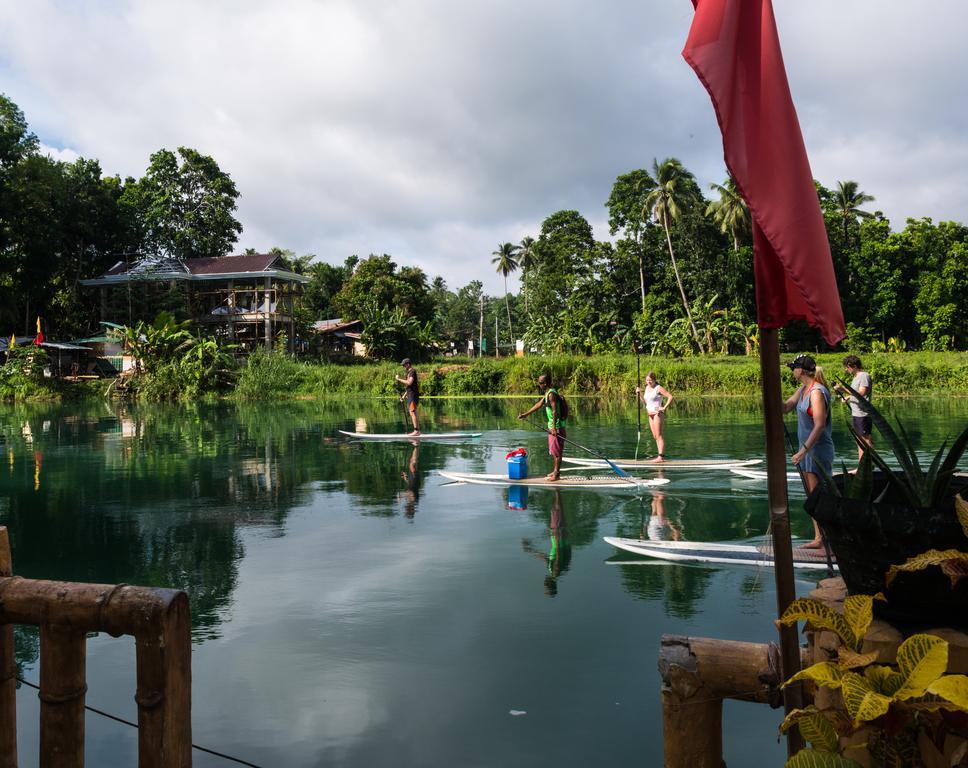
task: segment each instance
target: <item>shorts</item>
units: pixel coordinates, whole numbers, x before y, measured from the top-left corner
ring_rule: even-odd
[[[407,410],[412,413],[416,411],[418,407],[419,403],[419,398],[407,398],[406,403]]]
[[[868,415],[866,416],[852,416],[853,429],[862,437],[870,437],[872,433],[872,417]]]
[[[563,454],[564,446],[564,438],[566,438],[566,430],[563,428],[559,428],[557,436],[550,433],[548,435],[548,447],[549,453],[552,457],[561,458]]]

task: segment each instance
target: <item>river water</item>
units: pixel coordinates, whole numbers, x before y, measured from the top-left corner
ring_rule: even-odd
[[[767,519],[765,485],[718,471],[667,471],[664,492],[642,498],[606,492],[532,490],[524,500],[498,488],[445,485],[437,470],[503,472],[508,450],[528,447],[532,474],[549,471],[545,436],[514,418],[529,400],[426,400],[424,431],[483,430],[481,439],[459,444],[360,443],[341,438],[336,430],[404,431],[403,412],[395,402],[374,400],[197,406],[126,407],[98,402],[67,406],[0,407],[0,524],[10,527],[15,572],[26,577],[178,587],[190,593],[193,618],[193,741],[262,766],[565,766],[661,764],[661,709],[656,657],[663,632],[764,642],[774,639],[775,593],[770,569],[663,564],[616,552],[601,537],[653,535],[705,541],[749,540],[764,535]],[[668,457],[755,457],[762,452],[762,429],[755,399],[680,400],[669,410]],[[136,721],[134,641],[101,635],[88,640],[88,704]],[[762,705],[728,703],[725,709],[725,754],[730,767],[781,764],[785,752],[775,736],[780,714]],[[630,457],[636,448],[635,408],[576,398],[570,438],[613,456]],[[968,421],[968,400],[897,399],[884,407],[903,418],[915,442],[932,450]],[[87,714],[87,765],[135,765],[137,740],[134,729]],[[23,685],[17,696],[21,765],[37,765],[37,693]],[[17,657],[23,678],[39,679],[37,631],[17,627]],[[834,427],[838,459],[855,457],[838,405]],[[793,532],[810,536],[810,522],[793,493]],[[225,761],[196,751],[195,766],[229,766]],[[810,572],[797,573],[798,595],[812,589]],[[654,450],[645,427],[639,455]]]

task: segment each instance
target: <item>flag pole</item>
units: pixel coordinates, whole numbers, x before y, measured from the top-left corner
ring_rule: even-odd
[[[769,513],[772,536],[778,617],[796,598],[793,571],[793,560],[786,476],[786,450],[784,442],[778,331],[774,328],[760,328],[760,362],[765,432]],[[780,626],[781,678],[786,681],[800,670],[800,651],[798,639],[798,626]],[[784,704],[786,713],[803,706],[803,694],[800,682],[784,689]],[[797,729],[791,727],[787,736],[788,756],[792,756],[805,745]]]

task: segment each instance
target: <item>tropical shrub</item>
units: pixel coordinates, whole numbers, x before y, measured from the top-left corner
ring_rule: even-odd
[[[787,625],[806,620],[812,629],[834,632],[843,643],[836,660],[817,663],[789,678],[785,687],[803,679],[833,693],[821,706],[813,705],[792,711],[780,726],[783,732],[796,724],[809,747],[798,752],[786,764],[787,768],[861,768],[862,764],[878,768],[900,768],[968,765],[968,737],[963,714],[968,713],[968,675],[945,675],[948,663],[948,642],[929,634],[913,634],[898,647],[896,667],[876,664],[877,652],[863,653],[863,640],[873,616],[873,601],[881,596],[847,596],[842,614],[817,599],[807,598],[793,601],[778,622]]]

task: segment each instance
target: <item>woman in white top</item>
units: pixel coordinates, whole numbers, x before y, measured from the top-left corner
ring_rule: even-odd
[[[662,433],[665,419],[665,411],[673,400],[673,396],[657,382],[656,374],[650,371],[646,377],[646,387],[644,391],[636,386],[636,394],[641,397],[645,405],[649,418],[649,426],[657,446],[657,457],[652,461],[659,462],[665,461],[665,441]]]

